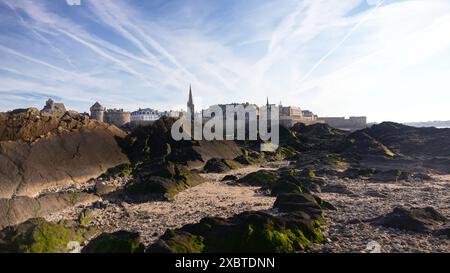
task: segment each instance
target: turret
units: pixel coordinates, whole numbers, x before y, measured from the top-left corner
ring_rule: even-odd
[[[90,110],[91,114],[91,118],[101,122],[104,122],[104,116],[105,108],[98,102],[97,102],[92,106],[91,106]]]

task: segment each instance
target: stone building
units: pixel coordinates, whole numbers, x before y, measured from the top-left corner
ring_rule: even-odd
[[[343,130],[353,131],[363,129],[367,127],[367,117],[361,116],[359,117],[349,117],[348,119],[344,117],[320,117],[319,120],[331,126],[332,127]]]
[[[127,112],[122,109],[107,109],[104,107],[98,102],[95,103],[95,104],[91,106],[90,110],[91,114],[90,117],[98,121],[112,124],[118,127],[120,127],[131,122],[131,113]]]
[[[90,107],[91,117],[91,118],[101,122],[104,122],[104,113],[106,110],[106,108],[102,106],[99,102],[97,102],[92,106]]]
[[[299,123],[303,123],[307,125],[309,125],[317,123],[323,123],[323,121],[318,120],[318,116],[316,115],[312,112],[308,110],[301,110],[301,108],[296,106],[282,106],[280,102],[279,108],[280,112],[280,125],[286,128],[291,128],[294,124]]]
[[[116,125],[118,127],[120,127],[131,122],[131,113],[123,110],[124,109],[107,109],[104,114],[104,122]]]
[[[55,103],[52,99],[48,99],[44,107],[41,111],[44,114],[55,115],[59,115],[63,116],[66,111],[65,105],[62,103]]]

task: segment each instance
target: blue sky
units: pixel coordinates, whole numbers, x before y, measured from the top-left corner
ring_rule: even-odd
[[[140,107],[150,107],[163,110],[185,108],[188,86],[192,84],[196,105],[203,108],[214,103],[243,102],[264,103],[267,95],[272,102],[299,106],[313,111],[321,116],[367,115],[370,121],[424,121],[450,118],[450,1],[446,0],[276,0],[81,0],[81,5],[69,5],[66,0],[0,0],[0,111],[32,106],[42,107],[48,97],[63,101],[70,110],[86,111],[97,100],[106,106],[134,110]]]

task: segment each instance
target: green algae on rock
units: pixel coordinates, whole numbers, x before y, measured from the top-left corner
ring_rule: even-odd
[[[282,216],[275,216],[262,212],[245,212],[229,219],[217,218],[204,218],[199,223],[184,226],[180,229],[167,231],[159,240],[148,249],[148,252],[161,252],[178,253],[182,252],[223,253],[287,253],[304,250],[312,243],[319,243],[323,242],[324,238],[318,226],[319,222],[304,213],[289,214]]]

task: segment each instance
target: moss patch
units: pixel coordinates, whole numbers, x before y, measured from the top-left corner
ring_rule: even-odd
[[[106,233],[101,235],[89,242],[89,244],[81,251],[84,253],[139,253],[144,251],[144,248],[140,241],[140,237],[138,233],[123,231],[119,231],[114,233]]]
[[[87,232],[88,230],[81,227],[71,226],[65,221],[63,221],[57,224],[48,222],[44,219],[40,218],[35,218],[16,226],[6,228],[0,232],[0,249],[3,249],[9,252],[30,253],[65,253],[69,251],[68,246],[69,242],[78,242],[80,245],[86,238]]]
[[[184,253],[188,252],[221,253],[288,253],[303,250],[313,243],[322,243],[324,237],[312,219],[305,215],[299,215],[283,217],[277,217],[261,212],[246,212],[228,219],[207,218],[203,219],[200,223],[192,225],[188,225],[180,229],[168,232],[157,242],[149,248],[149,251],[162,252],[171,252]]]

